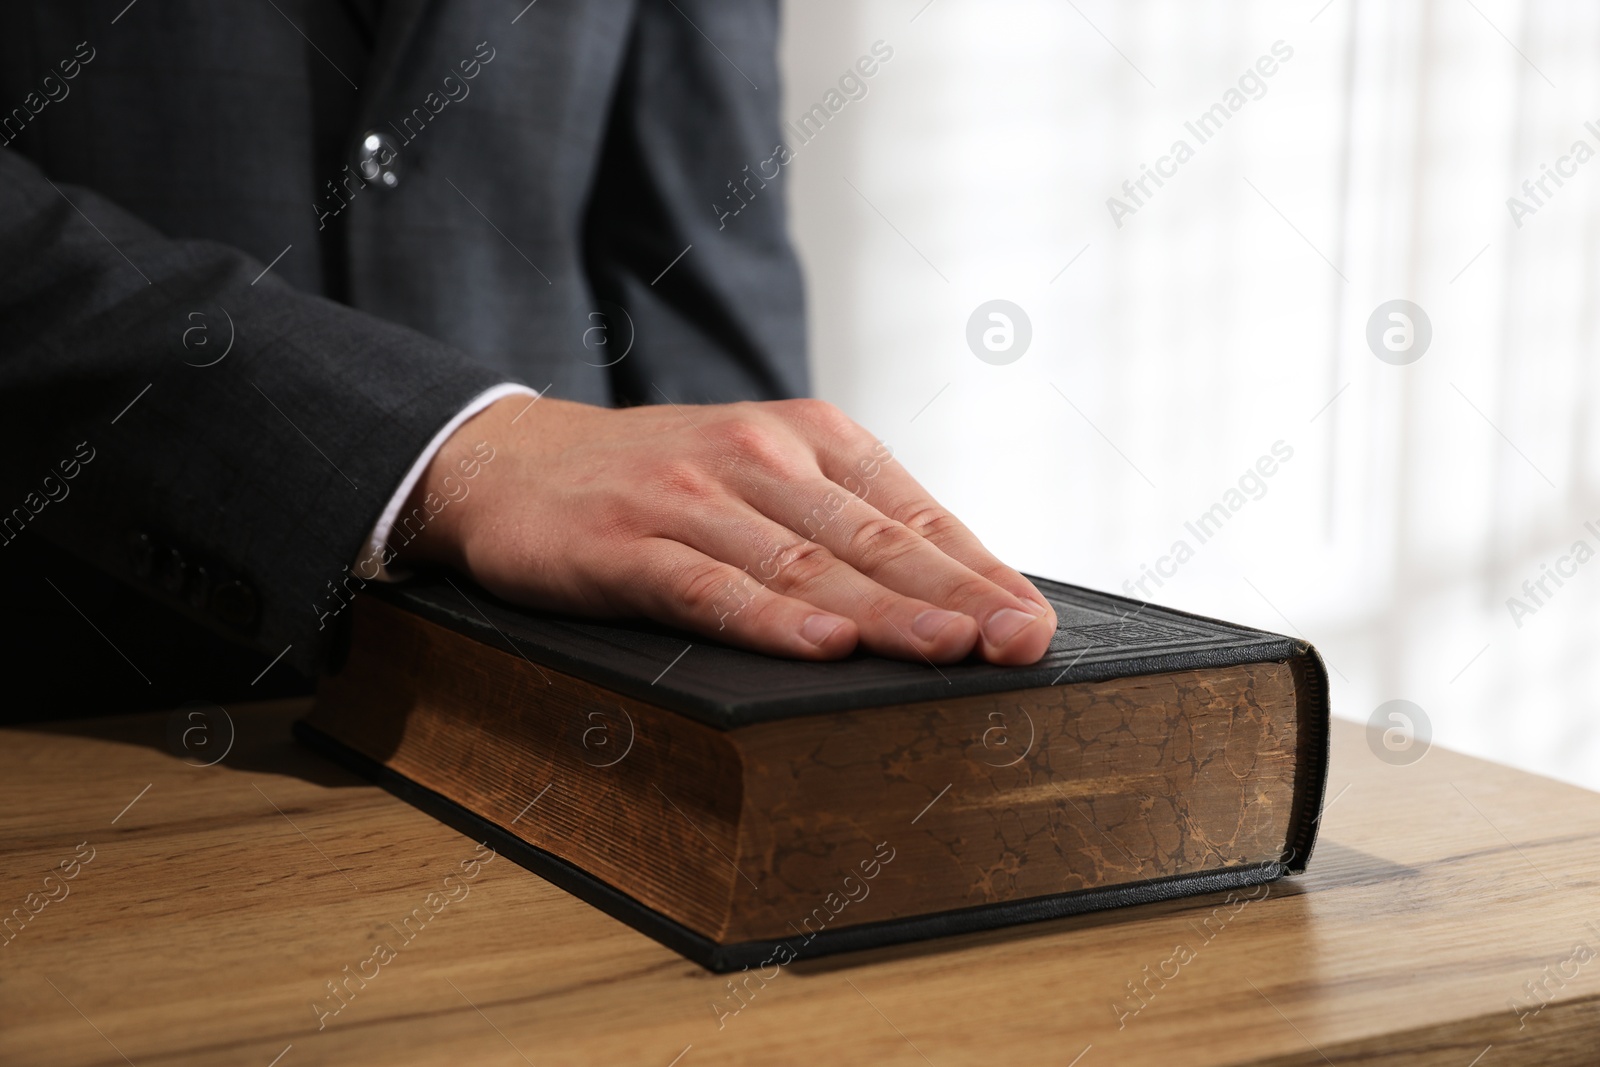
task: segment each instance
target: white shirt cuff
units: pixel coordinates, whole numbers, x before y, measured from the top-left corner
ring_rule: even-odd
[[[538,391],[516,383],[502,383],[486,390],[475,397],[435,434],[413,463],[372,529],[356,563],[355,573],[363,579],[392,582],[408,577],[408,572],[387,567],[384,562],[385,551],[392,559],[393,553],[387,544],[394,526],[407,500],[429,464],[449,437],[467,421],[499,399],[514,395],[541,396]]]

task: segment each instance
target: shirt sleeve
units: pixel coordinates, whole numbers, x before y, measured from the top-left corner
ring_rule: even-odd
[[[495,402],[507,396],[524,395],[530,397],[530,404],[541,396],[540,392],[518,383],[506,382],[486,389],[471,400],[435,434],[415,460],[387,503],[369,534],[355,567],[355,572],[366,580],[395,582],[410,576],[403,568],[388,566],[384,561],[386,557],[393,558],[388,543],[399,514],[429,464],[451,435],[469,420]]]

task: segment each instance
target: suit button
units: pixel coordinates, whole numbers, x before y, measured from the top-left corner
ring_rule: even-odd
[[[228,625],[241,629],[250,625],[255,620],[258,610],[258,599],[254,588],[243,581],[233,580],[219,585],[211,592],[210,609],[217,618]]]
[[[369,131],[363,137],[358,154],[358,171],[363,179],[389,189],[396,188],[400,180],[398,148],[390,137],[376,131]]]
[[[128,533],[126,541],[131,570],[136,577],[146,579],[151,576],[154,564],[155,548],[153,541],[147,533],[135,530]]]

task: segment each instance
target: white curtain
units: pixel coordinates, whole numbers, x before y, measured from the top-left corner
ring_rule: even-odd
[[[1600,561],[1572,551],[1579,540],[1600,553],[1600,437],[1594,429],[1600,181],[1600,126],[1600,7],[1576,2],[1491,0],[1113,3],[1108,0],[789,0],[785,15],[783,112],[792,122],[819,105],[829,116],[784,172],[807,276],[817,390],[870,428],[1001,555],[1027,571],[1308,637],[1333,669],[1335,714],[1362,721],[1389,699],[1414,701],[1430,718],[1435,743],[1600,789]],[[1020,306],[1032,327],[1028,350],[1000,366],[977,358],[967,339],[969,316],[996,298]],[[1413,363],[1382,362],[1368,344],[1368,318],[1393,299],[1422,308],[1432,340]],[[854,65],[877,44],[893,54],[864,77]]]

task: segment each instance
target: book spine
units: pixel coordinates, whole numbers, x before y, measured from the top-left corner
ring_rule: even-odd
[[[1308,644],[1289,661],[1295,677],[1297,736],[1295,800],[1291,809],[1287,843],[1281,861],[1289,873],[1302,873],[1306,868],[1320,825],[1327,784],[1331,718],[1328,674],[1321,657],[1314,647]]]

